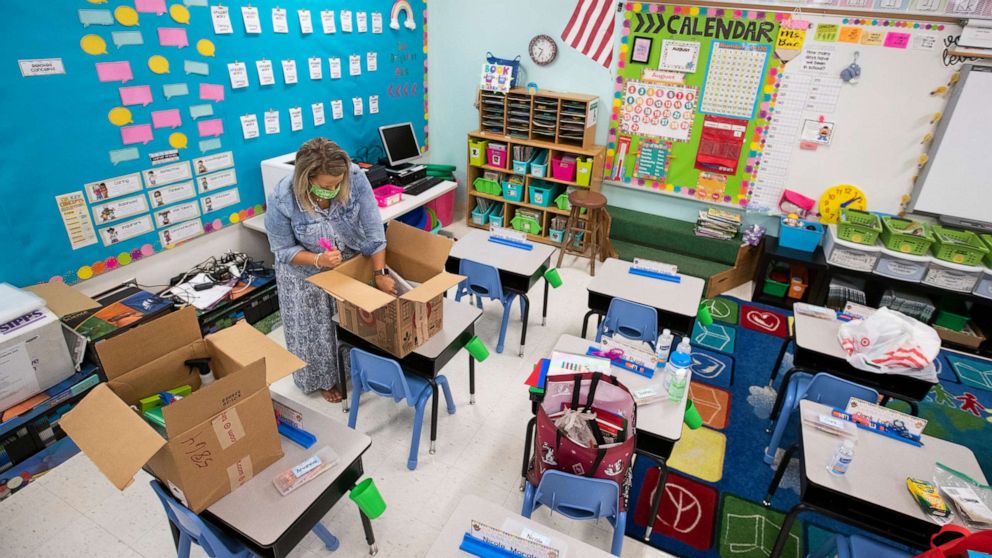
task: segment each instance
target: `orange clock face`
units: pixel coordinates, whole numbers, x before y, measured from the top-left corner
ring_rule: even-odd
[[[819,211],[821,223],[830,224],[835,224],[839,221],[840,209],[844,208],[867,211],[867,200],[864,192],[854,185],[846,184],[841,184],[829,188],[823,193],[819,201]]]

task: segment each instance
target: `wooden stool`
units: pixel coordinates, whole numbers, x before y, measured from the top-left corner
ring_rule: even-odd
[[[607,204],[607,199],[602,193],[582,189],[571,192],[568,196],[571,208],[561,243],[557,266],[561,267],[565,252],[584,256],[587,246],[590,250],[590,273],[595,277],[595,263],[598,256],[605,261],[604,254],[610,251],[608,239],[609,229],[608,214],[605,208]],[[573,242],[576,237],[576,233],[583,233],[583,238],[578,242],[579,248],[573,248]],[[584,217],[580,216],[581,209],[587,209]]]

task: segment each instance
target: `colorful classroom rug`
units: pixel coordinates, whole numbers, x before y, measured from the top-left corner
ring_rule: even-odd
[[[697,431],[685,430],[669,461],[669,481],[649,544],[678,556],[705,557],[767,558],[785,512],[798,501],[798,463],[794,458],[769,509],[760,505],[774,471],[761,460],[768,441],[768,415],[782,376],[769,388],[768,377],[785,339],[790,313],[780,309],[719,296],[709,304],[715,321],[710,327],[696,326],[691,337],[694,347],[692,395],[705,425]],[[938,362],[940,383],[919,403],[920,415],[929,421],[925,433],[971,447],[988,476],[992,476],[992,444],[979,444],[992,436],[992,362],[944,350]],[[785,556],[800,557],[823,546],[834,533],[851,534],[855,529],[815,514],[805,514],[793,525]],[[627,522],[627,535],[641,539],[650,516],[650,499],[657,482],[657,465],[649,459],[637,458],[629,506],[633,512]],[[788,447],[794,439],[797,421],[793,421],[781,447]],[[909,407],[897,401],[890,406],[905,411]],[[783,370],[791,366],[791,352],[783,363]]]

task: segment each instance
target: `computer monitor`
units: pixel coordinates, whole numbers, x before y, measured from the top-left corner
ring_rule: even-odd
[[[391,167],[396,167],[420,156],[420,148],[411,122],[378,127],[381,140]]]

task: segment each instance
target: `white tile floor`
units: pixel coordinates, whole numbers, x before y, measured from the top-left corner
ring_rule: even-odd
[[[373,523],[381,557],[423,557],[463,494],[474,494],[519,512],[523,495],[518,489],[525,425],[531,413],[523,382],[537,358],[547,355],[562,333],[579,334],[586,307],[587,261],[568,257],[561,273],[565,284],[550,294],[548,326],[540,327],[541,283],[530,295],[534,308],[531,312],[525,358],[517,357],[521,321],[510,321],[505,351],[477,365],[477,403],[469,406],[467,358],[459,356],[442,372],[448,377],[457,407],[456,415],[440,412],[437,454],[428,454],[429,430],[425,423],[417,471],[408,471],[406,465],[411,435],[412,409],[383,398],[363,397],[357,428],[371,436],[374,442],[364,459],[366,472],[373,476],[388,504],[387,512]],[[123,494],[106,481],[84,455],[78,455],[0,504],[0,554],[11,557],[62,556],[83,552],[92,557],[164,558],[176,555],[162,508],[148,485],[149,476],[142,472]],[[340,538],[341,546],[333,555],[355,558],[368,555],[357,511],[350,501],[344,498],[323,521]],[[534,514],[535,520],[608,550],[612,529],[609,524],[571,521],[542,509]],[[346,423],[341,407],[301,393],[288,377],[273,386],[274,390]],[[477,333],[491,349],[495,348],[502,307],[491,302],[477,326]],[[311,533],[293,554],[299,557],[331,556]],[[625,557],[668,556],[627,537],[622,551]],[[749,296],[749,285],[732,294]],[[281,328],[271,336],[284,343]],[[194,547],[194,557],[206,555]]]

